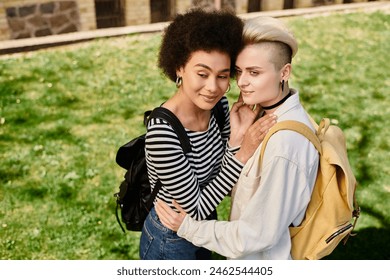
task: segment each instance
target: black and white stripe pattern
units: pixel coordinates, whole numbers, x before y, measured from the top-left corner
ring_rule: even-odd
[[[211,213],[227,194],[237,181],[243,165],[235,159],[234,155],[238,148],[227,148],[227,141],[230,134],[229,105],[225,96],[222,100],[226,119],[224,128],[221,134],[216,120],[213,114],[210,120],[209,129],[204,132],[193,132],[186,129],[191,145],[192,152],[185,155],[181,147],[178,137],[170,125],[164,119],[154,118],[149,121],[145,147],[146,159],[148,167],[148,174],[152,187],[159,178],[163,186],[158,195],[159,198],[171,205],[172,200],[175,199],[192,218],[199,220],[205,219]]]

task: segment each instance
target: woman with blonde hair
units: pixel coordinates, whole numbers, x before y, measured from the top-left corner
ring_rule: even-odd
[[[241,102],[234,103],[230,111],[228,101],[225,94],[229,89],[230,78],[234,69],[236,57],[241,45],[243,21],[235,15],[225,11],[211,12],[192,10],[184,14],[178,14],[164,32],[159,52],[159,68],[176,86],[175,91],[162,107],[171,112],[183,126],[190,143],[191,151],[185,154],[178,136],[170,124],[162,118],[154,117],[149,119],[145,143],[145,155],[150,183],[153,190],[158,184],[162,185],[156,197],[170,205],[174,200],[180,203],[189,216],[195,220],[215,219],[217,206],[230,191],[236,182],[244,165],[256,149],[268,129],[273,123],[273,118],[266,116],[253,123],[259,111]],[[170,259],[211,259],[211,252],[197,246],[180,237],[176,233],[162,225],[153,207],[144,223],[140,240],[140,258],[145,260]],[[213,110],[219,103],[221,115]],[[222,128],[219,124],[218,115],[224,120]]]
[[[177,203],[178,213],[173,211],[160,201],[157,203],[156,210],[163,224],[194,244],[205,247],[229,258],[244,259],[291,259],[291,241],[288,226],[297,226],[303,220],[315,181],[317,173],[319,157],[317,150],[304,136],[289,130],[283,130],[272,135],[265,149],[261,170],[256,169],[261,147],[261,143],[254,155],[247,161],[233,190],[230,221],[197,221],[189,217]],[[291,62],[298,49],[297,41],[281,20],[269,17],[258,17],[246,21],[243,32],[243,46],[236,60],[237,83],[245,104],[261,104],[262,115],[275,114],[278,121],[293,120],[301,122],[314,129],[305,110],[300,103],[298,91],[289,87],[288,82],[291,76],[292,66]]]

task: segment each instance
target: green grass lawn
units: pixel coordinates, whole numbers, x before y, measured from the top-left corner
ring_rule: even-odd
[[[160,41],[160,34],[149,34],[97,40],[69,47],[57,48],[18,55],[0,57],[0,259],[59,259],[63,260],[138,259],[139,233],[130,232],[122,233],[115,219],[115,202],[114,195],[125,172],[114,162],[118,147],[145,130],[142,124],[143,112],[160,104],[174,93],[175,85],[162,76],[156,65],[156,56]],[[300,17],[288,19],[300,43],[300,49],[294,61],[292,86],[299,89],[304,105],[317,121],[325,115],[336,121],[346,134],[351,164],[359,182],[357,197],[363,212],[356,229],[357,236],[349,240],[346,246],[339,246],[328,259],[390,259],[390,207],[389,203],[390,181],[390,131],[387,126],[390,118],[390,55],[389,51],[390,33],[390,15],[376,12],[371,13],[337,14],[324,17],[306,18]],[[228,216],[229,198],[218,207],[221,219]],[[232,102],[237,97],[238,91],[235,85],[227,96]]]

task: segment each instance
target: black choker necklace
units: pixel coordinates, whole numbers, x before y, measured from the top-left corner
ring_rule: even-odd
[[[267,110],[269,110],[277,107],[286,101],[291,95],[291,90],[285,97],[275,104],[274,104],[270,106],[262,106],[262,109]]]

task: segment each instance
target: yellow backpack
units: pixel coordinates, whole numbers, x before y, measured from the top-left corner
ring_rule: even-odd
[[[318,151],[320,156],[318,172],[311,199],[308,205],[305,216],[302,222],[298,227],[289,227],[292,244],[291,255],[293,259],[301,260],[306,259],[320,259],[330,254],[344,238],[344,244],[351,235],[360,214],[360,209],[355,198],[356,180],[351,168],[348,160],[346,144],[344,135],[341,129],[335,125],[331,125],[329,119],[325,118],[318,125],[312,120],[313,124],[317,130],[315,134],[307,125],[300,122],[294,121],[283,121],[274,125],[263,141],[262,148],[260,155],[260,164],[263,156],[267,141],[273,134],[280,130],[292,130],[301,134],[310,140]]]

